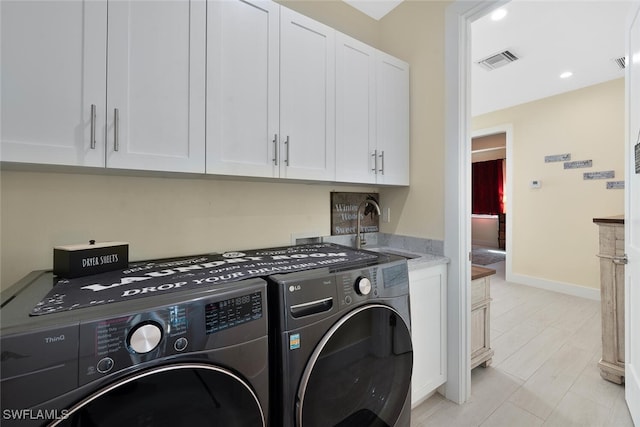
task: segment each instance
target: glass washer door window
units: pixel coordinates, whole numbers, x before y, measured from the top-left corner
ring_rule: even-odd
[[[199,426],[242,427],[265,426],[265,419],[257,397],[250,387],[240,378],[231,372],[213,365],[191,363],[164,366],[140,373],[112,385],[92,395],[69,410],[66,418],[50,425],[69,427],[75,426],[90,427],[188,427]]]
[[[312,355],[303,375],[298,393],[297,417],[298,425],[304,427],[325,426],[372,426],[381,427],[394,425],[400,414],[410,389],[413,355],[409,328],[400,315],[390,307],[374,303],[352,311],[333,326],[321,341]]]

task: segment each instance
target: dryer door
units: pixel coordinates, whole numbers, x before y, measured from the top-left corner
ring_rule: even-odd
[[[257,397],[248,384],[232,372],[212,365],[196,363],[186,363],[160,367],[142,372],[117,382],[90,396],[64,413],[64,417],[50,426],[116,427],[151,426],[155,427],[206,426],[265,426],[265,419]]]
[[[409,395],[413,358],[413,353],[409,328],[397,311],[385,305],[373,304],[361,307],[349,313],[334,325],[323,338],[313,353],[303,375],[298,393],[297,412],[296,416],[298,425],[303,427],[324,426],[393,426],[398,419]]]

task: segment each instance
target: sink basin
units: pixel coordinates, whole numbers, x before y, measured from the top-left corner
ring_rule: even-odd
[[[371,251],[389,255],[393,255],[403,257],[406,259],[411,259],[420,258],[420,255],[415,254],[408,252],[406,252],[401,250],[391,249],[371,248],[367,250]]]

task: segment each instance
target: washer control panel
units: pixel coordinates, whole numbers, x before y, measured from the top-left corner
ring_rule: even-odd
[[[264,308],[264,291],[255,290],[236,294],[228,298],[204,299],[159,307],[152,310],[82,323],[80,327],[80,341],[79,380],[81,385],[99,378],[104,375],[159,358],[208,349],[223,342],[233,343],[238,334],[227,330],[261,319],[266,323]]]
[[[346,306],[369,299],[378,295],[378,279],[376,267],[371,267],[364,269],[338,273],[336,278],[340,295],[340,306]]]
[[[374,298],[382,298],[395,297],[409,292],[408,269],[406,261],[402,260],[391,263],[383,264],[362,269],[341,272],[336,274],[336,281],[338,285],[339,297],[341,307],[347,307]]]

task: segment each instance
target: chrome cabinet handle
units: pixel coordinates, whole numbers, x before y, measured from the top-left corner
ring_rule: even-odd
[[[90,131],[90,148],[95,150],[96,146],[96,141],[95,137],[96,133],[96,106],[95,104],[91,104],[91,108]]]
[[[115,107],[114,112],[114,151],[119,151],[119,109]]]
[[[379,171],[383,176],[384,174],[384,168],[385,170],[384,163],[384,151],[381,151],[381,154],[379,156],[381,160],[381,169],[380,167]]]
[[[374,151],[371,155],[373,159],[373,167],[371,170],[375,173],[373,174],[377,174],[377,150],[374,150]]]
[[[286,157],[285,162],[286,166],[289,166],[290,164],[290,144],[289,137],[288,134],[284,143],[286,146]]]
[[[274,134],[274,138],[272,142],[273,142],[274,146],[274,155],[273,159],[274,165],[278,166],[278,151],[277,134]]]

